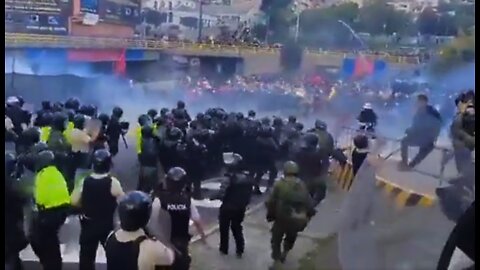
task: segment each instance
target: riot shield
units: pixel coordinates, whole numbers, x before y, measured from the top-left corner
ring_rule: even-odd
[[[436,148],[417,166],[408,170],[400,170],[398,166],[399,159],[397,154],[389,154],[387,159],[381,157],[386,149],[373,147],[351,183],[340,211],[341,220],[338,232],[338,256],[343,270],[370,269],[436,269],[443,249],[457,221],[474,200],[474,192],[468,186],[473,184],[474,188],[475,171],[473,167],[468,174],[460,175],[456,170],[453,158],[448,158],[448,149]]]

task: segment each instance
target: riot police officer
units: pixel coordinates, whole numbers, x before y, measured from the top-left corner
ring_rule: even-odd
[[[457,170],[460,174],[466,174],[467,169],[471,168],[472,160],[472,152],[475,148],[475,108],[470,103],[464,110],[463,112],[459,112],[452,123],[450,130],[451,137],[454,150],[454,157]]]
[[[291,161],[287,161],[284,165],[284,177],[275,183],[273,190],[269,198],[266,202],[267,212],[267,222],[273,222],[271,233],[271,247],[272,251],[271,256],[274,261],[273,269],[277,269],[279,264],[284,262],[288,253],[293,247],[299,232],[304,230],[310,219],[315,213],[314,204],[309,194],[308,190],[303,181],[298,178],[299,168],[295,162]],[[283,252],[281,248],[283,241]]]
[[[219,215],[220,241],[220,245],[219,249],[222,254],[228,254],[229,244],[229,232],[231,229],[236,245],[236,253],[237,257],[241,257],[244,252],[245,246],[242,223],[244,220],[246,209],[251,200],[253,180],[241,171],[241,165],[242,157],[235,153],[224,153],[223,158],[227,171],[218,193],[213,195],[210,199],[218,199],[222,200],[222,204],[220,208]]]
[[[107,263],[107,270],[116,270],[121,269],[125,270],[152,269],[156,266],[171,266],[174,260],[174,252],[159,241],[147,236],[144,230],[150,218],[152,209],[151,198],[145,193],[138,191],[128,192],[119,202],[118,209],[120,224],[120,229],[111,233],[106,240],[105,247]]]
[[[61,112],[56,112],[53,116],[51,130],[47,142],[50,150],[54,152],[55,156],[55,164],[64,176],[70,191],[73,190],[74,182],[71,167],[72,160],[71,159],[71,145],[64,134],[67,126],[67,118],[65,114]]]
[[[177,252],[174,264],[172,265],[172,269],[177,270],[184,270],[189,269],[191,260],[188,248],[191,237],[189,233],[189,222],[191,219],[204,240],[205,238],[204,231],[201,222],[198,210],[192,202],[189,192],[186,192],[185,187],[188,182],[185,170],[179,167],[173,167],[168,172],[166,178],[167,189],[163,190],[159,189],[154,195],[155,197],[152,206],[152,211],[158,213],[162,209],[169,213],[171,223],[170,242],[175,248]],[[158,223],[161,221],[154,221]]]
[[[105,132],[107,136],[108,140],[107,143],[108,141],[109,150],[112,156],[115,156],[118,152],[119,151],[118,144],[120,137],[120,136],[124,135],[124,132],[122,128],[121,121],[122,120],[120,120],[123,115],[123,109],[119,107],[114,107],[112,110],[112,114],[109,121]]]
[[[302,144],[299,150],[294,155],[294,160],[299,168],[298,177],[305,182],[308,189],[316,204],[320,203],[324,198],[326,194],[326,184],[325,182],[328,168],[322,164],[326,158],[326,153],[318,148],[318,138],[316,134],[312,133],[307,133],[302,138]]]
[[[37,154],[35,162],[35,167],[36,171],[34,197],[36,209],[32,219],[30,238],[31,247],[39,259],[44,269],[58,270],[62,269],[62,260],[58,233],[60,228],[64,223],[70,208],[70,198],[66,182],[63,175],[54,165],[54,161],[55,157],[53,151],[45,150]]]
[[[164,173],[159,169],[161,169],[159,157],[159,146],[157,138],[153,135],[153,128],[150,124],[146,126],[142,127],[141,134],[141,150],[138,155],[138,159],[140,164],[139,181],[137,189],[145,192],[150,193],[156,185],[159,178]]]
[[[7,152],[5,155],[5,210],[5,265],[11,268],[7,269],[18,270],[22,269],[21,261],[19,257],[19,252],[26,247],[28,243],[23,228],[24,218],[23,207],[26,202],[27,198],[20,190],[18,182],[19,174],[17,160],[16,156],[12,153]]]
[[[81,228],[80,237],[80,256],[79,267],[81,270],[88,269],[95,269],[95,263],[96,253],[99,243],[104,244],[108,234],[112,231],[114,214],[117,206],[117,201],[124,193],[120,183],[116,178],[110,175],[110,171],[112,163],[112,156],[107,150],[101,149],[94,152],[93,157],[93,173],[86,177],[75,188],[71,196],[72,205],[79,208],[81,214],[80,219]]]
[[[373,109],[371,104],[369,103],[365,103],[362,109],[357,118],[357,119],[359,123],[359,130],[362,131],[366,132],[373,133],[375,132],[375,128],[377,125],[377,119],[378,119],[377,115]]]

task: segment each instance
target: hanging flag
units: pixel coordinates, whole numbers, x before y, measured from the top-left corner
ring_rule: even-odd
[[[126,74],[126,51],[127,50],[123,49],[118,60],[115,62],[114,63],[114,73],[117,75],[121,76],[125,76]]]

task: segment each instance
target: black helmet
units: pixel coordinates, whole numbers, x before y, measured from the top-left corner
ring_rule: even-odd
[[[184,181],[187,175],[186,171],[183,168],[179,167],[174,167],[167,171],[166,179],[173,182],[179,182]]]
[[[69,122],[72,122],[75,116],[75,111],[71,109],[68,109],[66,112],[67,117]]]
[[[295,123],[295,130],[300,131],[302,131],[304,129],[304,125],[301,123]]]
[[[95,105],[90,104],[85,106],[85,110],[84,114],[87,116],[91,117],[95,117],[97,113],[97,109]]]
[[[147,115],[152,119],[156,119],[155,118],[158,114],[157,110],[153,109],[151,109],[147,111]]]
[[[313,133],[308,133],[304,135],[302,139],[305,147],[317,147],[318,143],[319,140],[317,135]]]
[[[138,124],[141,126],[143,126],[151,124],[151,120],[149,116],[147,114],[143,114],[138,117]]]
[[[271,119],[268,117],[263,117],[261,120],[261,124],[263,125],[270,126],[271,122]]]
[[[108,124],[108,123],[110,119],[109,115],[105,113],[100,113],[98,116],[98,120],[100,120],[100,121],[104,127],[105,126]]]
[[[54,163],[55,156],[53,152],[49,150],[42,150],[44,151],[40,151],[36,156],[35,161],[35,170],[38,172],[43,169],[49,166],[52,166]]]
[[[178,141],[176,140],[181,140],[183,136],[183,132],[178,128],[176,127],[172,127],[174,128],[169,129],[167,133],[167,137],[169,140],[173,140]]]
[[[45,112],[41,114],[41,122],[40,120],[38,124],[42,127],[49,126],[52,124],[53,118],[53,114],[49,112]]]
[[[86,118],[85,117],[83,114],[76,114],[73,120],[74,128],[82,130],[84,129],[85,125]]]
[[[359,149],[363,150],[368,148],[369,144],[369,142],[368,137],[362,134],[358,134],[360,135],[355,136],[353,140],[353,143],[356,148]]]
[[[140,191],[132,191],[124,195],[120,200],[118,204],[118,210],[120,222],[120,226],[122,230],[127,231],[135,231],[142,228],[146,226],[150,218],[152,207],[152,201],[150,197],[145,193]]]
[[[7,176],[11,176],[15,173],[16,169],[17,162],[17,158],[15,154],[11,152],[5,152],[5,175]]]
[[[244,118],[244,116],[242,112],[238,112],[236,115],[237,120],[243,120]]]
[[[32,145],[38,143],[40,140],[40,131],[38,128],[34,127],[29,127],[31,128],[28,128],[22,132],[22,136],[26,142],[30,145]]]
[[[122,108],[121,108],[117,106],[115,106],[112,110],[112,116],[118,117],[118,118],[122,117],[123,113],[123,112]]]
[[[23,97],[18,95],[18,96],[15,97],[18,99],[18,103],[20,107],[24,107],[22,106],[26,103],[25,102]]]
[[[200,112],[200,113],[197,114],[196,117],[197,120],[203,120],[205,115],[204,114]]]
[[[95,173],[102,174],[108,173],[110,171],[112,164],[112,160],[111,155],[109,151],[105,149],[99,149],[94,152],[93,157],[93,170]]]
[[[42,101],[41,104],[42,110],[50,110],[52,109],[51,102],[49,101]]]
[[[327,129],[327,125],[324,121],[317,119],[315,122],[315,128],[322,130],[326,130]]]
[[[48,145],[46,143],[42,142],[39,142],[35,144],[34,145],[32,149],[32,153],[37,154],[43,151],[49,150],[48,149]]]
[[[64,131],[66,127],[67,123],[67,117],[65,113],[59,112],[55,112],[57,113],[54,113],[52,121],[52,128],[57,130]]]
[[[143,126],[141,130],[141,134],[142,138],[152,138],[153,136],[153,127],[150,125],[145,125],[147,126]]]
[[[184,109],[185,107],[185,103],[182,101],[178,101],[177,104],[177,108],[180,109]]]
[[[298,174],[299,170],[299,168],[296,162],[292,161],[288,161],[284,163],[283,168],[284,175],[289,176],[294,176]]]
[[[64,106],[61,102],[55,102],[52,107],[52,110],[55,112],[61,112],[63,110]]]
[[[283,126],[283,120],[281,118],[277,117],[276,116],[273,120],[273,126],[275,127],[279,127]]]
[[[295,116],[292,115],[288,117],[288,123],[296,123],[296,119],[297,120]]]
[[[249,110],[248,113],[248,117],[251,118],[255,118],[256,114],[256,112],[252,110]]]
[[[166,116],[169,111],[169,109],[167,108],[162,108],[160,111],[160,115],[162,116]]]
[[[67,100],[65,103],[65,107],[66,109],[70,109],[76,111],[79,109],[80,103],[78,99],[73,97],[68,99]]]
[[[230,152],[226,152],[228,153],[223,153],[223,161],[227,168],[227,169],[231,170],[235,170],[240,168],[239,167],[243,159],[242,156],[236,153]]]

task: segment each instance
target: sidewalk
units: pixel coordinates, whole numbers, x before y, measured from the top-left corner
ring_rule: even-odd
[[[244,225],[244,233],[246,241],[246,250],[242,259],[236,258],[233,237],[230,238],[230,253],[227,257],[218,253],[219,234],[217,230],[207,238],[208,247],[199,242],[191,243],[190,250],[192,257],[192,270],[242,270],[246,269],[257,270],[268,269],[272,262],[270,256],[270,226],[265,219],[265,209],[261,206],[260,209],[252,213],[245,218]],[[336,244],[332,237],[338,224],[339,209],[344,195],[341,191],[331,190],[323,203],[317,207],[317,213],[312,219],[306,230],[300,234],[282,269],[301,270],[338,269],[338,263],[336,259]],[[324,256],[319,256],[318,251],[326,255]],[[328,258],[324,257],[328,254]]]

